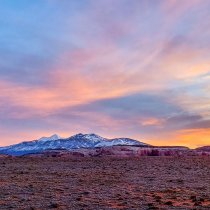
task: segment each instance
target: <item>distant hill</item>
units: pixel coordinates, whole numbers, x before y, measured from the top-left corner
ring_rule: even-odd
[[[205,146],[197,148],[196,147],[196,151],[205,152],[210,152],[210,146]]]

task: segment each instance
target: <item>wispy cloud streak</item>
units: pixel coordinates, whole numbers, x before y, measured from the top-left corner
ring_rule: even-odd
[[[147,140],[151,143],[160,144],[173,144],[177,143],[194,147],[199,144],[199,132],[203,144],[209,144],[208,139],[210,114],[209,110],[210,104],[210,76],[210,4],[208,0],[185,0],[181,2],[177,0],[153,1],[141,0],[103,0],[95,1],[89,0],[67,1],[43,1],[39,0],[34,3],[22,0],[18,4],[14,1],[1,1],[0,16],[1,29],[0,34],[0,135],[5,137],[0,143],[5,146],[9,142],[15,142],[22,138],[32,138],[38,134],[49,133],[54,131],[66,135],[76,132],[95,132],[110,137],[123,135]]]

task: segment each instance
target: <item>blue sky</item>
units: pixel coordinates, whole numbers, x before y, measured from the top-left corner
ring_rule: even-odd
[[[122,136],[134,138],[156,145],[184,145],[192,147],[210,144],[210,49],[210,2],[206,0],[185,0],[181,2],[177,0],[160,0],[154,1],[140,0],[75,0],[71,1],[65,0],[28,1],[24,0],[14,1],[0,0],[0,134],[2,138],[0,145],[12,144],[24,140],[29,140],[56,133],[66,137],[78,132],[89,133],[97,133],[106,137],[115,137]]]

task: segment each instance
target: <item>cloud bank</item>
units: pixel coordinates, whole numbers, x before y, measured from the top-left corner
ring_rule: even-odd
[[[210,131],[210,37],[210,4],[208,0],[185,0],[181,2],[174,0],[157,1],[103,0],[95,1],[89,0],[67,1],[44,1],[39,0],[34,3],[23,0],[18,3],[14,1],[1,1],[0,22],[2,27],[0,33],[0,124],[1,146],[24,140],[31,139],[56,132],[63,136],[68,136],[77,132],[95,132],[107,137],[124,136],[136,138],[152,144],[163,145],[171,145],[178,144],[193,147],[210,143],[209,135]]]

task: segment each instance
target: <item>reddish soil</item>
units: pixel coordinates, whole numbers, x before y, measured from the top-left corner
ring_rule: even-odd
[[[183,209],[210,209],[210,157],[201,157],[195,156],[193,157],[145,157],[124,159],[102,158],[82,158],[75,160],[67,158],[46,158],[18,157],[14,158],[8,157],[0,157],[0,209],[85,209],[146,209],[150,210],[155,209]]]

